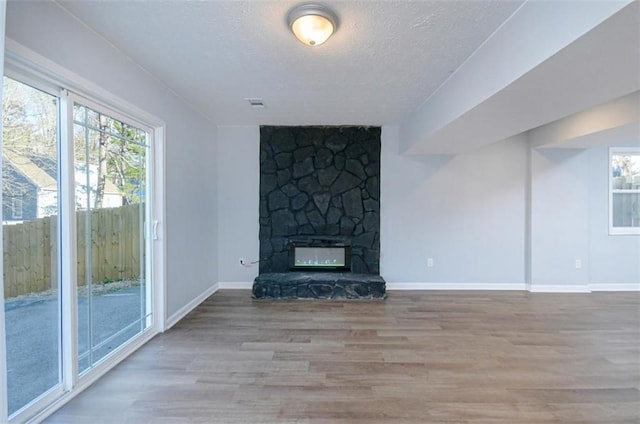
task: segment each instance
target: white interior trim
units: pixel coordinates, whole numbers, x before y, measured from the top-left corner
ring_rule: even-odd
[[[4,294],[4,289],[3,278],[0,278],[0,302],[2,306],[0,309],[0,358],[7,358],[6,357],[5,335]],[[5,21],[7,1],[2,1],[0,4],[0,58],[4,58]],[[2,393],[6,393],[7,382],[6,365],[6,360],[4,359],[0,363],[0,388]],[[8,402],[6,394],[0,395],[0,421],[5,420],[8,415]],[[0,73],[4,74],[4,60],[0,60]],[[3,270],[3,261],[0,261],[0,276],[4,275]],[[3,98],[3,88],[0,86],[0,104]],[[2,137],[2,120],[0,120],[0,141]],[[3,247],[0,243],[0,257],[3,257]],[[2,169],[2,156],[0,153],[0,169]],[[0,208],[0,222],[2,222],[2,208]],[[0,204],[2,204],[2,192],[0,189]],[[0,175],[0,182],[2,180]]]
[[[219,283],[215,283],[187,304],[181,308],[168,318],[165,323],[165,331],[172,327],[203,302],[209,297],[219,290]]]
[[[533,293],[591,293],[590,286],[585,284],[575,285],[544,284],[531,284],[529,291]]]
[[[61,66],[47,58],[35,52],[10,38],[5,38],[5,64],[7,69],[16,70],[28,77],[36,74],[39,79],[59,86],[63,86],[69,90],[90,98],[106,106],[112,107],[129,116],[134,117],[150,126],[155,127],[164,125],[163,121],[154,115],[132,104],[113,94],[94,83]]]
[[[77,331],[64,331],[64,329],[78,329],[77,296],[77,236],[75,193],[73,189],[75,185],[74,172],[61,172],[58,185],[61,189],[59,198],[60,210],[58,214],[58,245],[60,249],[60,264],[58,285],[61,289],[64,281],[72,282],[60,292],[61,314],[62,383],[66,391],[72,391],[78,381],[78,354]],[[62,89],[59,94],[60,102],[60,170],[73,170],[74,156],[74,145],[68,141],[73,139],[73,105],[69,98],[69,93],[66,89]]]
[[[151,151],[153,166],[152,184],[153,196],[153,219],[157,224],[157,233],[149,238],[151,242],[151,253],[153,257],[151,273],[154,283],[153,288],[156,292],[154,298],[154,325],[160,332],[164,332],[167,318],[167,283],[166,279],[167,271],[166,259],[167,245],[164,228],[166,212],[166,183],[165,179],[166,167],[166,123],[155,127],[152,133],[154,138]]]
[[[253,282],[251,281],[245,282],[247,281],[242,281],[244,282],[218,282],[218,285],[220,289],[246,289],[251,290],[253,286]]]
[[[471,291],[476,290],[484,291],[491,290],[504,290],[508,291],[521,290],[525,290],[525,283],[455,283],[433,282],[386,282],[386,289],[391,291],[396,290],[467,290]]]
[[[613,283],[607,284],[605,283],[589,284],[589,287],[592,292],[609,292],[624,291],[635,292],[640,291],[640,282],[638,283]]]
[[[622,155],[627,154],[632,155],[636,155],[640,154],[640,148],[636,147],[610,147],[609,150],[608,173],[609,182],[608,186],[609,204],[609,235],[640,235],[640,227],[615,227],[613,224],[613,196],[615,192],[637,193],[640,191],[631,189],[630,190],[616,191],[613,188],[612,160],[614,155]]]
[[[431,290],[442,290],[493,291],[498,290],[561,293],[586,293],[598,291],[640,291],[640,284],[629,283],[623,284],[600,284],[576,285],[534,284],[530,285],[523,283],[454,283],[432,282],[386,282],[386,289],[390,291],[418,290],[422,291]],[[252,290],[253,281],[243,282],[217,282],[217,289],[209,294],[204,293],[197,298],[203,297],[202,301],[218,290]],[[190,312],[188,310],[183,316]],[[177,312],[172,318],[178,315]],[[186,305],[183,309],[187,309]],[[194,306],[195,308],[199,303]]]

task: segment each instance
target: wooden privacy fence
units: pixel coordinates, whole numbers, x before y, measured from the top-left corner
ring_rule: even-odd
[[[140,218],[140,204],[117,207],[91,210],[88,228],[87,223],[87,211],[77,211],[77,271],[78,285],[85,285],[90,262],[91,281],[96,283],[140,278],[141,249]],[[57,261],[58,250],[57,229],[57,215],[12,225],[3,225],[4,294],[5,298],[13,297],[23,294],[38,292],[57,287],[58,266]],[[90,249],[87,249],[87,230],[90,235]]]

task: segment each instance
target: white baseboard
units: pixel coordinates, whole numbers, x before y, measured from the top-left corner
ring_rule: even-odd
[[[386,287],[388,291],[399,290],[465,290],[470,291],[477,290],[481,291],[490,290],[521,291],[527,291],[537,293],[589,293],[593,291],[640,291],[640,285],[636,284],[606,284],[574,285],[542,284],[508,283],[453,283],[419,282],[387,282]]]
[[[533,293],[590,293],[591,291],[590,286],[582,284],[580,285],[567,285],[545,284],[534,284],[530,284],[529,291]]]
[[[199,305],[210,296],[215,293],[219,288],[219,283],[215,283],[202,293],[172,315],[167,318],[165,325],[165,331],[169,329],[173,326]]]
[[[628,292],[640,291],[640,284],[628,283],[620,283],[604,284],[601,283],[597,284],[590,284],[589,287],[593,292],[620,291],[630,291]]]
[[[386,282],[386,290],[467,290],[471,291],[476,290],[503,290],[507,291],[520,290],[525,290],[525,283],[447,283],[425,282]]]
[[[475,290],[482,291],[498,290],[511,291],[523,291],[557,293],[588,293],[592,291],[640,291],[640,285],[636,284],[606,284],[572,285],[540,284],[510,283],[454,283],[432,282],[386,282],[386,290],[466,290],[471,291]],[[217,282],[217,289],[232,289],[251,290],[253,285],[252,281],[244,282],[239,282]]]
[[[218,282],[218,285],[219,289],[238,289],[247,290],[245,289],[251,290],[253,286],[253,282],[252,281],[248,282]]]

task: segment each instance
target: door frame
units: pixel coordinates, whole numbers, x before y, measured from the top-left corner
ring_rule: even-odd
[[[116,118],[145,130],[150,130],[148,166],[148,190],[153,194],[145,211],[147,232],[146,238],[148,282],[151,286],[153,310],[151,326],[129,343],[79,377],[77,366],[77,348],[76,245],[74,177],[72,172],[63,172],[58,186],[68,188],[59,191],[59,220],[63,220],[68,227],[68,231],[59,231],[59,246],[64,246],[60,254],[59,301],[61,305],[61,346],[62,360],[61,385],[44,394],[27,407],[11,417],[10,423],[44,419],[72,399],[156,335],[166,329],[166,241],[164,227],[166,213],[165,190],[165,143],[166,125],[164,121],[49,60],[7,37],[5,41],[4,74],[29,85],[56,87],[59,100],[60,168],[73,170],[73,99],[80,99],[86,106],[96,105]],[[4,350],[4,313],[0,310],[0,349]],[[6,399],[1,395],[0,404],[0,422],[7,418]],[[6,362],[0,363],[0,383],[6,387]],[[3,294],[0,289],[0,300],[4,304]]]

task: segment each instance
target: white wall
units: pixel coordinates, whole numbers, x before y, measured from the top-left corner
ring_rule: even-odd
[[[454,288],[524,288],[525,210],[525,193],[527,146],[524,137],[516,137],[481,149],[474,153],[455,156],[434,156],[412,157],[399,155],[398,127],[386,126],[382,131],[381,187],[381,273],[393,289],[394,283],[427,283],[415,286]],[[434,258],[433,268],[427,267],[427,257]]]
[[[406,282],[459,284],[470,284],[471,288],[501,287],[524,288],[524,193],[526,146],[523,139],[511,140],[473,154],[454,157],[413,158],[398,155],[398,127],[384,127],[382,132],[381,221],[381,274],[391,283]],[[248,286],[258,273],[257,267],[245,268],[238,265],[238,258],[256,260],[259,254],[258,226],[259,210],[259,127],[219,126],[218,131],[218,150],[219,254],[219,280],[222,286]],[[425,259],[433,256],[435,267],[427,268]]]
[[[531,291],[544,291],[640,290],[640,236],[630,235],[609,235],[608,217],[609,211],[608,196],[609,146],[638,145],[638,142],[616,141],[611,140],[611,144],[587,149],[531,149],[532,187]],[[576,259],[581,260],[581,268],[576,268]]]
[[[211,287],[217,280],[216,174],[210,170],[216,165],[213,159],[215,146],[215,127],[160,82],[52,2],[9,2],[7,8],[7,37],[132,104],[154,115],[166,123],[166,215],[164,231],[167,247],[167,315],[171,316]]]
[[[554,149],[533,149],[531,153],[532,186],[531,227],[531,286],[533,290],[550,290],[552,286],[566,286],[570,290],[580,290],[579,288],[567,286],[583,286],[582,290],[588,290],[588,209],[588,162],[586,156],[582,150]],[[576,260],[582,261],[582,267],[578,270],[575,265]]]
[[[640,289],[640,235],[609,235],[609,211],[608,198],[609,182],[608,175],[610,167],[609,160],[609,146],[603,146],[588,150],[589,179],[587,183],[589,187],[589,282],[592,288],[602,290],[621,288],[626,289]],[[618,147],[632,146],[640,147],[640,140],[628,143],[620,142],[614,145]]]
[[[217,131],[218,146],[216,156],[218,177],[218,224],[219,246],[218,255],[219,281],[222,287],[250,287],[259,270],[257,263],[249,268],[240,266],[239,257],[249,262],[258,260],[259,256],[259,153],[259,126],[220,126]]]
[[[525,135],[514,137],[466,155],[413,157],[398,154],[398,127],[386,126],[382,131],[381,184],[381,273],[391,288],[502,288],[525,289],[525,262],[529,260],[532,290],[553,291],[581,291],[608,288],[629,288],[638,283],[640,248],[638,236],[608,236],[608,203],[607,196],[608,148],[604,147],[586,150],[530,149]],[[223,287],[249,287],[259,268],[239,267],[238,258],[256,260],[259,254],[258,226],[259,204],[259,127],[220,126],[218,130],[217,169],[219,212],[219,280]],[[434,258],[434,268],[427,268],[427,257]],[[582,260],[582,268],[575,269],[575,259]]]

